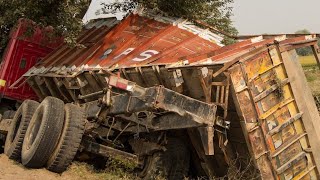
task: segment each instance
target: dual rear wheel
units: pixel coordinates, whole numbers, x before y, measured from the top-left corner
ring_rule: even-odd
[[[71,163],[76,154],[81,142],[82,137],[84,133],[84,126],[86,117],[83,109],[73,104],[65,104],[59,99],[52,97],[46,97],[40,104],[36,101],[28,100],[24,101],[15,114],[8,132],[5,145],[5,154],[11,159],[21,162],[25,166],[31,168],[38,168],[45,167],[49,170],[58,173],[63,173]],[[144,168],[143,179],[155,179],[159,176],[168,178],[170,180],[183,179],[188,174],[190,153],[185,143],[181,140],[177,138],[169,138],[166,147],[166,151],[153,154],[146,163]]]
[[[24,166],[32,168],[40,168],[45,166],[48,169],[54,172],[61,173],[70,165],[79,147],[84,132],[85,114],[81,107],[71,104],[64,105],[63,101],[53,97],[46,97],[40,104],[34,101],[28,100],[24,101],[17,111],[14,117],[9,131],[7,137],[5,145],[5,153],[9,158],[17,161],[21,161]]]

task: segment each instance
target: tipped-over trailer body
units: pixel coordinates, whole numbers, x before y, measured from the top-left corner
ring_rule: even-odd
[[[254,169],[258,169],[260,179],[319,179],[320,156],[317,152],[320,147],[320,136],[318,130],[320,118],[294,49],[307,46],[314,48],[315,56],[318,56],[315,37],[307,36],[288,38],[281,36],[269,39],[257,38],[245,40],[232,45],[223,47],[220,43],[221,38],[207,30],[203,30],[183,20],[166,18],[144,12],[131,15],[114,27],[116,22],[113,18],[98,22],[84,32],[78,40],[87,47],[80,49],[63,46],[44,59],[42,64],[34,67],[23,76],[41,100],[49,96],[57,97],[67,103],[75,103],[85,110],[87,117],[86,130],[80,149],[107,156],[123,157],[142,166],[153,153],[164,150],[166,135],[179,134],[188,145],[192,159],[191,164],[197,176],[225,176],[229,166],[236,164],[237,168],[250,165],[245,159],[252,159]],[[12,87],[20,85],[16,83]]]

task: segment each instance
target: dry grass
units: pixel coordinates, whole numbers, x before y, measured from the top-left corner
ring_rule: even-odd
[[[304,71],[310,88],[311,88],[312,92],[315,96],[319,96],[320,94],[320,71],[318,67],[316,66],[307,66],[309,67],[304,67]]]
[[[314,56],[301,56],[300,59],[300,61],[302,65],[310,88],[312,92],[316,99],[316,103],[319,111],[320,113],[320,71],[315,59]]]
[[[249,180],[256,180],[260,179],[260,175],[253,162],[249,157],[245,158],[237,158],[231,161],[228,168],[227,174],[223,177],[211,177],[210,180],[238,180],[242,179]]]
[[[102,179],[107,180],[115,180],[113,179],[122,180],[127,180],[136,179],[138,178],[131,174],[126,172],[120,168],[110,167],[108,167],[104,170],[98,170],[93,167],[93,166],[86,163],[78,162],[74,162],[67,172],[65,172],[66,174],[75,175],[81,178],[82,179],[98,180]]]

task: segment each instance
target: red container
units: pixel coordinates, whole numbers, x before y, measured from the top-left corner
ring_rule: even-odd
[[[62,38],[52,38],[53,32],[52,27],[38,28],[31,20],[20,19],[16,28],[12,30],[9,42],[0,65],[0,98],[12,99],[13,100],[22,101],[26,99],[37,99],[37,97],[33,91],[26,82],[18,88],[14,89],[9,89],[10,85],[16,81],[33,66],[40,61],[47,55],[51,52],[56,48],[62,44],[63,40]],[[29,31],[31,27],[33,30]]]

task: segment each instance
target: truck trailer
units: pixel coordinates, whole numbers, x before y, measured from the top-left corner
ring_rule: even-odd
[[[135,166],[141,179],[153,179],[157,176],[163,176],[169,179],[182,179],[186,177],[228,177],[231,173],[230,168],[236,168],[235,178],[246,179],[319,179],[320,156],[318,152],[320,148],[320,119],[318,111],[295,50],[302,47],[313,47],[315,59],[320,60],[316,37],[312,35],[289,38],[285,36],[276,36],[265,39],[261,37],[252,38],[227,46],[221,44],[222,38],[208,29],[202,29],[183,19],[166,17],[146,10],[140,10],[130,15],[120,22],[112,18],[99,20],[87,27],[78,38],[78,43],[83,44],[84,48],[71,47],[65,44],[56,49],[28,71],[17,81],[10,86],[11,90],[27,83],[37,95],[38,100],[24,100],[12,119],[2,119],[0,126],[6,134],[5,153],[10,158],[21,162],[25,166],[31,168],[45,167],[54,172],[63,173],[78,153],[88,153],[120,160]]]

